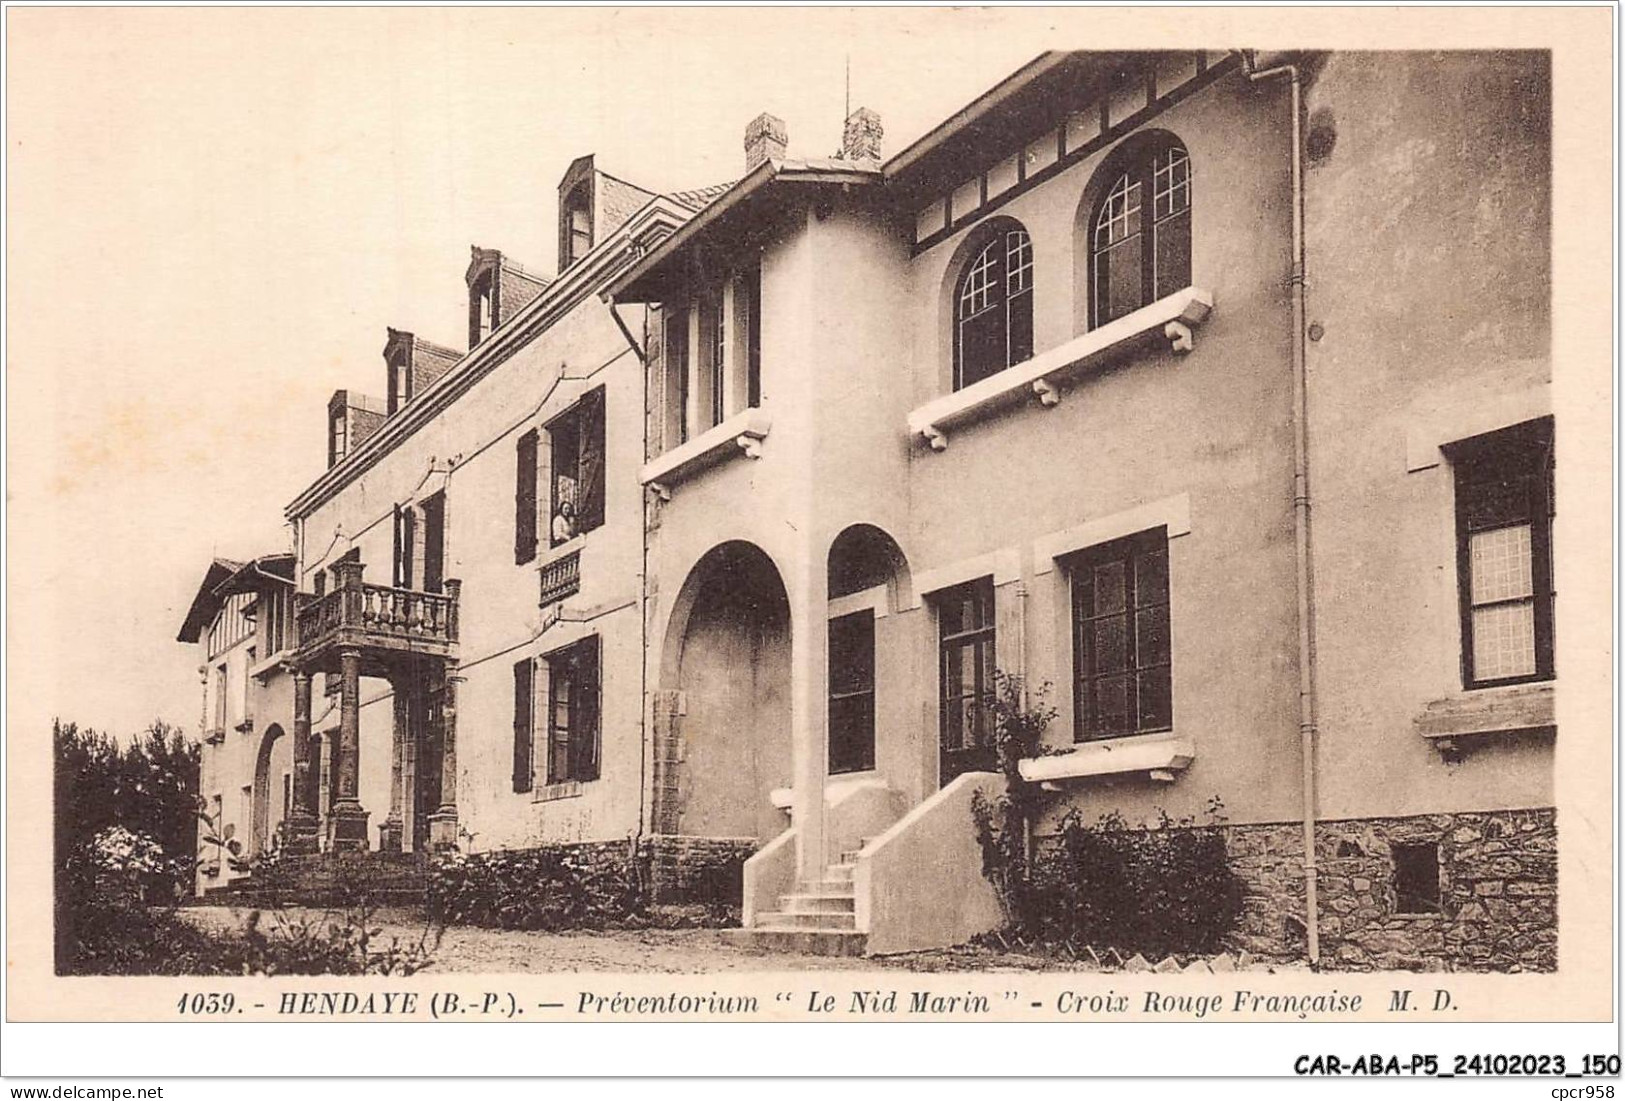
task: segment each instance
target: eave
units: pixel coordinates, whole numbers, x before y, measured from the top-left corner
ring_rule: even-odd
[[[842,162],[834,160],[801,160],[793,159],[764,161],[609,284],[601,295],[618,302],[659,302],[668,296],[673,276],[681,272],[679,258],[695,246],[716,236],[718,229],[736,221],[772,194],[798,187],[841,187],[866,186],[880,182],[880,170],[873,162]]]
[[[1055,119],[1090,104],[1126,74],[1140,70],[1161,51],[1047,51],[1013,73],[885,162],[881,170],[888,188],[895,190],[903,201],[960,182],[968,152],[980,159],[1021,148],[1032,137],[1055,124]]]

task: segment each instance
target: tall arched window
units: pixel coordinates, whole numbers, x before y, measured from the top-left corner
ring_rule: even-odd
[[[1137,146],[1128,160],[1107,169],[1117,175],[1095,206],[1090,223],[1090,327],[1101,326],[1191,284],[1191,174],[1188,153],[1170,134]]]
[[[967,262],[956,289],[955,368],[954,389],[961,389],[1033,356],[1033,253],[1029,235],[1017,224],[1006,221]]]

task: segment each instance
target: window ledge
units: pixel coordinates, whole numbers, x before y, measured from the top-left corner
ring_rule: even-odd
[[[556,783],[544,785],[535,788],[532,798],[532,802],[548,802],[579,797],[585,794],[585,781],[564,781]]]
[[[550,564],[580,550],[585,545],[588,533],[595,528],[585,532],[579,532],[568,539],[555,545],[539,547],[534,566],[537,570],[545,569]]]
[[[947,428],[976,420],[1018,400],[1035,395],[1046,408],[1060,404],[1063,383],[1077,374],[1100,367],[1120,357],[1139,344],[1166,339],[1174,352],[1183,353],[1193,349],[1193,329],[1207,318],[1213,307],[1212,293],[1192,286],[955,392],[941,396],[911,411],[907,421],[910,438],[921,437],[937,452],[947,449]]]
[[[1429,740],[1445,759],[1458,759],[1464,750],[1459,739],[1479,735],[1555,729],[1555,683],[1542,683],[1466,691],[1428,702],[1414,720],[1418,734]]]
[[[1170,783],[1194,760],[1194,745],[1190,739],[1163,735],[1125,738],[1081,744],[1065,754],[1025,758],[1018,765],[1022,779],[1052,788],[1062,782],[1132,773],[1146,773],[1151,779]]]
[[[662,499],[669,499],[671,487],[709,467],[739,454],[754,459],[761,456],[761,445],[771,427],[771,415],[762,408],[751,408],[738,413],[692,440],[646,463],[640,470],[640,482],[654,490]]]

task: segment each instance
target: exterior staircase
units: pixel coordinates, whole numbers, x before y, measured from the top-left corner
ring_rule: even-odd
[[[424,854],[371,852],[338,854],[327,853],[288,857],[218,888],[208,890],[205,896],[207,902],[231,905],[274,906],[294,904],[310,906],[342,906],[363,900],[374,906],[411,907],[423,904],[426,899],[428,863]]]
[[[854,878],[859,850],[842,852],[838,863],[827,866],[822,879],[798,881],[794,891],[781,897],[779,910],[758,914],[752,927],[728,931],[728,939],[741,946],[822,956],[863,956],[868,936],[856,928],[856,902]]]

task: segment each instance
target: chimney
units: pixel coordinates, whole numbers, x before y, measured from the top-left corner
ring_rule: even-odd
[[[764,112],[747,125],[744,136],[744,147],[746,155],[746,172],[753,170],[766,160],[783,158],[786,154],[788,137],[786,125],[783,120]]]
[[[844,124],[840,158],[848,160],[880,160],[883,129],[880,117],[876,112],[865,107],[860,107],[847,117]]]

